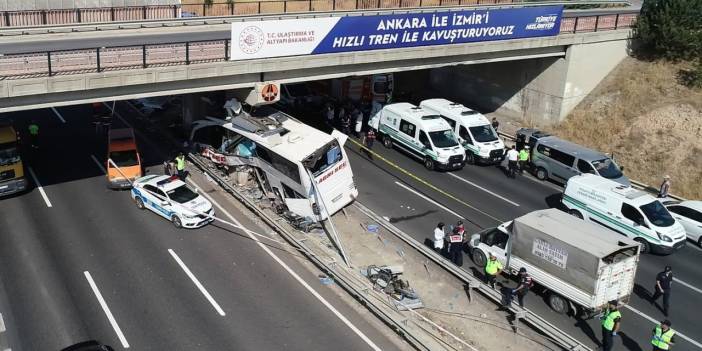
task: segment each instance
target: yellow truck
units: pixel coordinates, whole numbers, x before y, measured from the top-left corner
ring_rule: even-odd
[[[25,177],[23,164],[20,153],[19,137],[11,122],[7,121],[0,121],[0,196],[5,196],[23,191],[27,188],[27,182]]]

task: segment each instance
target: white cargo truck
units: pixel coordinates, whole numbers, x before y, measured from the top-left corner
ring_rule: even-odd
[[[627,303],[633,290],[635,276],[639,259],[639,244],[625,236],[615,236],[607,229],[575,217],[556,209],[546,209],[532,212],[494,228],[489,228],[471,236],[469,243],[473,261],[480,267],[484,267],[486,259],[492,252],[505,267],[504,271],[509,274],[516,274],[521,267],[525,267],[535,283],[546,292],[549,305],[556,312],[565,314],[571,309],[589,318],[595,315],[611,300],[618,300],[622,303]]]

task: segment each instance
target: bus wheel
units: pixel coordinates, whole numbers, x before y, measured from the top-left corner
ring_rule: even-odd
[[[564,314],[568,313],[569,309],[569,305],[566,299],[556,293],[550,292],[548,296],[548,303],[551,308],[556,312],[560,314]]]
[[[433,170],[434,168],[434,163],[432,159],[428,157],[427,156],[424,160],[424,164],[425,168],[429,170]]]
[[[466,152],[466,164],[472,165],[475,164],[475,158],[472,152]]]
[[[583,215],[579,212],[581,211],[571,209],[571,210],[568,211],[569,214],[580,219],[583,219]]]
[[[393,147],[393,143],[391,139],[388,135],[383,135],[383,145],[387,148],[391,148]]]
[[[640,253],[649,253],[650,251],[650,244],[644,239],[640,237],[635,238],[633,239],[641,245]]]

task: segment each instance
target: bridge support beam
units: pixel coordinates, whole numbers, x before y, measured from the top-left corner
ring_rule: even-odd
[[[446,97],[486,111],[495,111],[521,118],[527,125],[536,126],[561,122],[628,54],[629,40],[617,40],[592,43],[567,45],[565,57],[549,57],[475,65],[464,65],[434,69],[430,71],[429,84],[433,89]]]

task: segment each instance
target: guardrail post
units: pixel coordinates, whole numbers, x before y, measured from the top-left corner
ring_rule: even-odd
[[[225,44],[224,49],[225,47],[225,53],[224,58],[225,56],[225,61],[228,61],[229,59],[229,39],[225,39]]]
[[[332,0],[332,10],[335,11],[336,7],[336,0]]]
[[[600,15],[598,15],[597,17],[596,15],[596,20],[595,27],[594,31],[596,32],[598,31],[599,21],[600,19]]]
[[[185,45],[186,63],[186,65],[189,65],[190,63],[189,54],[190,42],[186,42]]]
[[[145,21],[147,18],[147,6],[142,6],[142,16]]]
[[[309,6],[308,11],[310,11],[311,13],[312,9],[312,0],[309,0],[308,2]]]
[[[146,45],[142,45],[142,60],[143,68],[147,68],[147,60],[146,49]]]
[[[615,30],[618,29],[619,19],[619,13],[617,13],[615,19],[615,24],[614,28]]]
[[[288,1],[286,0],[282,1],[284,2],[284,11],[282,12],[287,13],[287,5]]]
[[[114,21],[115,19],[115,8],[113,7],[110,8],[110,13],[111,21]]]
[[[46,10],[41,10],[41,12],[42,24],[45,25],[47,24],[47,14]]]
[[[49,51],[47,51],[47,59],[48,69],[48,73],[50,77],[53,75],[52,69],[51,58],[51,52]]]
[[[261,12],[261,1],[258,1],[258,12],[256,13],[260,14]]]
[[[577,33],[578,25],[578,21],[579,17],[575,17],[575,19],[573,33]]]
[[[98,73],[101,72],[100,54],[100,47],[96,48],[96,59],[97,71]]]
[[[203,3],[202,8],[203,12],[202,16],[206,16],[206,5],[207,4]]]
[[[9,13],[10,12],[6,11],[4,13],[5,26],[8,27],[10,26],[10,18]]]
[[[173,5],[173,18],[178,18],[178,7],[177,5]]]
[[[76,15],[76,19],[78,23],[82,23],[82,13],[80,9],[78,8],[75,9]]]

